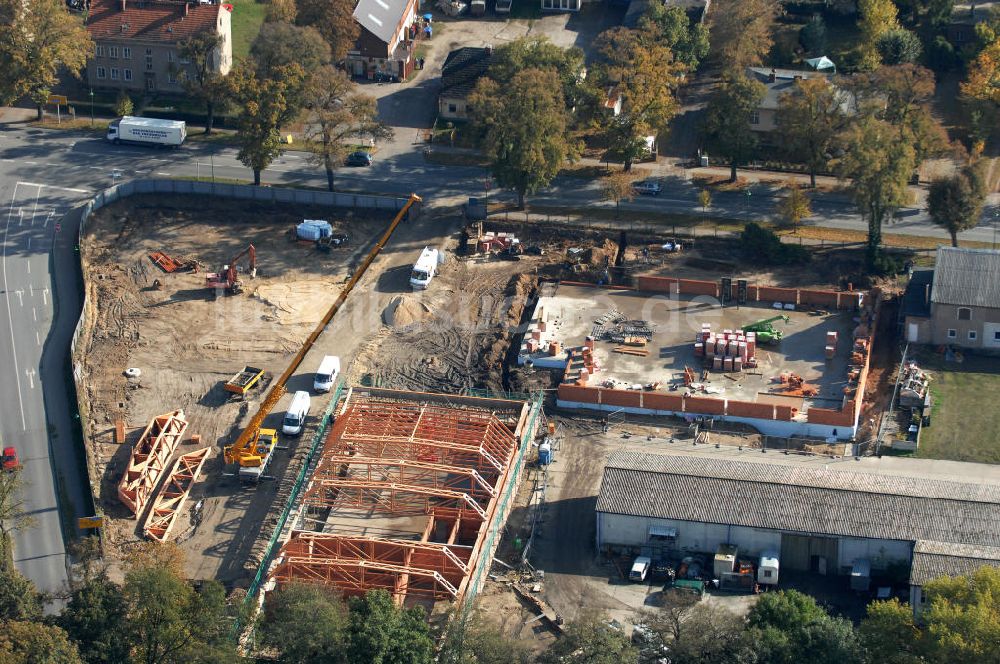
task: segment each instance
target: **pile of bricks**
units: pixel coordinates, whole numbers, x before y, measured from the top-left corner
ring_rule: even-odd
[[[745,333],[741,330],[725,329],[717,333],[712,331],[710,323],[703,323],[701,331],[697,334],[694,344],[694,350],[696,357],[702,357],[711,369],[729,372],[739,372],[748,367],[756,367],[756,335],[753,331]]]

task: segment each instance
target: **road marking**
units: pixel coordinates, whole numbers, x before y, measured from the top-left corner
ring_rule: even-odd
[[[172,174],[165,172],[157,172],[156,175],[168,176]]]
[[[11,205],[9,211],[4,233],[4,242],[2,254],[2,272],[5,295],[7,301],[8,321],[11,338],[11,347],[13,359],[15,377],[19,375],[13,328],[12,316],[9,295],[6,266],[7,266],[7,252],[9,228],[14,208],[18,184],[16,182],[12,194]],[[23,406],[23,400],[19,378],[16,378],[16,382],[19,401],[19,407],[22,423],[22,430],[26,430],[26,423]]]
[[[43,304],[47,306],[47,299],[48,289],[47,287],[43,289]]]
[[[18,296],[19,300],[19,304],[23,307],[23,289],[21,289],[14,292]]]
[[[33,285],[31,284],[29,284],[29,295],[33,297]]]
[[[55,189],[77,193],[91,193],[89,190],[74,188],[63,187],[51,185],[29,182],[19,182],[15,184],[27,186],[33,186],[43,188]],[[32,162],[24,162],[28,164]]]
[[[35,388],[33,378],[36,372],[35,373],[34,369],[30,369],[25,371],[26,375],[29,379],[30,383],[30,388],[33,389]]]
[[[26,262],[27,270],[27,274],[31,275],[31,265],[30,260],[27,260]]]
[[[26,245],[26,250],[30,250],[31,235],[30,237],[30,234],[27,238]],[[30,261],[28,271],[30,274]],[[33,226],[33,221],[32,224]]]
[[[41,346],[40,337],[40,335],[38,331],[36,331],[36,344],[37,346]]]
[[[51,220],[55,213],[55,211],[54,210],[50,210],[47,215],[43,223],[43,227],[47,227],[48,222]],[[56,230],[59,231],[58,227]]]
[[[35,307],[32,308],[33,317],[33,321],[36,322],[37,322],[37,312]]]

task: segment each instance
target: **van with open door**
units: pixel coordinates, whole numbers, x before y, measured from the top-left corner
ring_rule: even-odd
[[[310,396],[307,391],[301,390],[295,392],[293,396],[292,401],[286,413],[282,423],[282,433],[286,435],[299,435],[303,430],[306,418],[310,408]]]

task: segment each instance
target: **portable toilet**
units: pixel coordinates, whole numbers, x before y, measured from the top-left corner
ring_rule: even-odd
[[[852,566],[850,584],[851,590],[859,592],[866,592],[870,589],[871,573],[870,561],[866,559],[856,559]]]
[[[758,566],[757,579],[758,584],[763,585],[777,585],[779,580],[779,554],[774,551],[766,551],[761,554]]]
[[[551,443],[547,437],[539,446],[538,455],[538,463],[543,466],[551,463],[552,457]]]
[[[713,571],[713,578],[721,579],[723,574],[731,573],[734,571],[737,557],[737,546],[729,544],[721,544],[718,548],[714,558]]]

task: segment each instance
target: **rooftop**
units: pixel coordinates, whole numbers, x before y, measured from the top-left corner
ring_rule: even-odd
[[[930,300],[929,293],[934,277],[934,269],[920,269],[914,271],[905,291],[901,307],[901,315],[925,318],[930,317]]]
[[[985,249],[973,249],[946,247],[938,247],[931,298],[932,303],[955,305],[1000,308],[1000,251]]]
[[[480,47],[463,47],[449,52],[442,68],[441,79],[441,95],[453,98],[466,98],[474,89],[478,81],[486,72],[492,58],[492,48]]]
[[[86,26],[92,38],[98,40],[109,38],[129,38],[153,42],[176,43],[206,31],[217,30],[220,12],[227,11],[222,5],[205,5],[193,3],[147,0],[143,2],[132,0],[92,0],[89,13],[86,19]]]
[[[387,44],[392,41],[398,25],[412,0],[360,0],[355,9],[353,15],[357,22]]]

